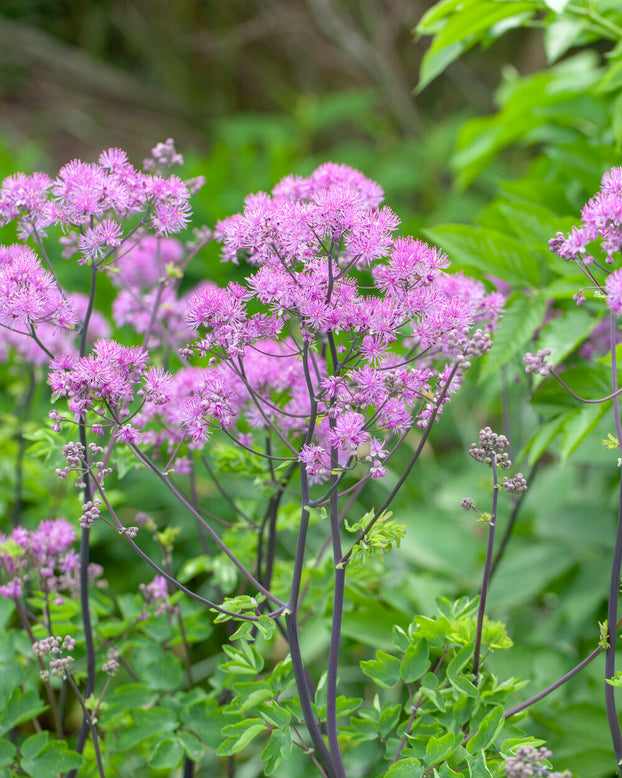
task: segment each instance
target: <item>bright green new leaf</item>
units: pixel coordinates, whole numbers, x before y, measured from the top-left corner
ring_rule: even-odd
[[[384,651],[378,650],[376,653],[376,660],[361,661],[361,668],[365,674],[381,687],[388,688],[397,684],[400,679],[400,660]]]
[[[400,666],[400,677],[406,683],[411,683],[419,679],[429,668],[429,649],[427,640],[423,639],[414,644],[410,644],[406,650]]]
[[[429,739],[426,748],[426,764],[428,768],[450,757],[462,740],[462,735],[456,734],[451,732],[447,732],[438,738],[434,736]]]

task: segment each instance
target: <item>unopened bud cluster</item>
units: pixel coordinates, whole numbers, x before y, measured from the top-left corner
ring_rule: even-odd
[[[504,477],[502,485],[508,493],[520,494],[527,490],[527,482],[522,473],[517,473],[513,478]]]
[[[100,518],[100,511],[101,501],[99,498],[95,497],[93,501],[88,501],[82,505],[82,514],[79,520],[80,527],[84,529],[88,529],[92,527],[96,521],[96,520]]]
[[[47,681],[50,675],[54,675],[65,677],[70,665],[73,661],[73,657],[69,655],[63,657],[59,656],[61,651],[65,651],[69,654],[75,648],[76,640],[70,636],[66,636],[62,638],[58,636],[50,636],[32,644],[35,655],[40,657],[49,656],[54,657],[49,660],[48,669],[40,672],[42,680]]]
[[[116,648],[112,647],[108,650],[107,654],[108,660],[102,665],[102,671],[111,675],[114,675],[118,670],[120,665],[119,664],[120,653]]]
[[[511,462],[508,455],[504,450],[509,447],[509,440],[503,435],[493,433],[490,427],[484,427],[479,434],[479,444],[473,443],[469,450],[469,454],[475,461],[487,464],[492,465],[494,459],[498,467],[503,470],[508,470],[511,466]]]
[[[505,765],[506,774],[507,778],[532,778],[532,776],[541,776],[544,778],[571,778],[571,774],[567,771],[563,773],[549,770],[542,762],[551,758],[552,752],[544,747],[537,749],[531,746],[522,746],[517,749],[515,756],[507,758]]]
[[[553,369],[553,363],[545,359],[551,354],[551,350],[547,348],[548,349],[539,350],[535,355],[528,351],[524,356],[523,359],[525,366],[525,372],[532,374],[537,374],[543,377],[547,376],[549,369]]]

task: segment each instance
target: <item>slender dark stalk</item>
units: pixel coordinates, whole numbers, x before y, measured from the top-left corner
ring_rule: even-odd
[[[599,646],[590,653],[584,660],[563,676],[542,691],[516,706],[503,714],[503,718],[506,719],[515,715],[531,706],[547,696],[576,675],[594,660],[603,651],[603,646]]]
[[[83,711],[84,720],[91,734],[91,739],[95,755],[98,772],[101,778],[105,778],[105,774],[99,744],[99,739],[96,727],[93,721],[93,717],[85,704],[85,698],[81,695],[80,691],[69,672],[67,678],[69,684],[73,690]],[[76,772],[72,769],[71,774]]]
[[[621,470],[617,526],[611,570],[608,609],[609,643],[606,653],[605,666],[605,681],[612,678],[615,674],[615,656],[617,636],[618,608],[622,562],[622,472]],[[615,687],[605,682],[605,701],[607,714],[618,770],[622,776],[622,738],[615,700]],[[610,313],[610,336],[612,379],[614,420],[619,449],[622,455],[622,425],[620,417],[617,376],[616,343],[617,328],[615,315]]]
[[[493,555],[497,508],[498,494],[499,488],[496,456],[493,452],[491,465],[493,473],[493,492],[491,516],[488,526],[489,533],[486,557],[479,603],[478,616],[476,630],[473,665],[474,683],[477,686],[479,674],[481,643],[488,587],[490,582],[492,561]]]
[[[331,778],[338,778],[331,754],[325,744],[313,711],[299,642],[297,618],[298,612],[298,605],[309,522],[309,512],[306,507],[309,497],[309,488],[306,468],[303,464],[300,470],[302,509],[292,576],[292,584],[286,612],[286,626],[293,671],[295,679],[305,723],[316,752],[324,763]]]
[[[87,526],[81,530],[80,549],[80,566],[79,575],[81,614],[84,632],[86,656],[87,675],[83,697],[87,700],[94,691],[95,685],[95,649],[89,602],[89,587],[88,572],[90,552],[90,530]],[[97,270],[94,264],[91,268],[91,277],[90,290],[87,308],[81,330],[79,355],[82,359],[86,354],[89,321],[94,307],[97,275]],[[85,419],[82,415],[79,422],[79,432],[80,442],[83,447],[84,464],[83,483],[83,503],[91,502],[93,498],[93,492],[88,462],[88,454]],[[75,750],[80,755],[83,750],[89,729],[90,715],[85,708],[81,727],[78,736]],[[75,769],[68,773],[68,778],[74,778],[76,773]]]
[[[333,551],[333,559],[335,567],[334,577],[333,610],[327,677],[327,728],[330,751],[333,760],[337,778],[345,778],[345,771],[341,755],[338,739],[336,707],[338,666],[340,641],[343,618],[343,611],[345,587],[345,567],[339,564],[342,557],[342,550],[340,537],[339,496],[338,489],[336,488],[331,492],[330,511],[331,535]],[[330,453],[331,459],[331,481],[337,479],[336,471],[338,466],[338,453],[336,447],[331,447]],[[335,427],[335,418],[330,418],[331,429]]]

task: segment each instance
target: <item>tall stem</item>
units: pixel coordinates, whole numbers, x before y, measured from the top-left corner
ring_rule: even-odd
[[[339,504],[338,506],[339,494],[336,482],[338,478],[337,472],[338,464],[338,453],[336,447],[331,447],[331,485],[335,487],[331,493],[330,502],[330,517],[333,552],[333,559],[335,567],[334,578],[334,593],[332,623],[327,678],[327,726],[329,745],[338,778],[345,778],[345,771],[340,751],[338,739],[336,708],[338,665],[340,641],[343,617],[343,611],[346,567],[341,564],[342,554],[340,535]],[[330,425],[332,429],[335,425],[335,418],[330,418]]]
[[[487,550],[480,597],[477,622],[473,664],[474,684],[477,685],[478,681],[480,662],[481,643],[486,602],[488,588],[490,580],[494,545],[498,494],[499,488],[496,456],[493,452],[491,465],[493,472],[493,494],[491,516],[488,526],[489,532]]]
[[[309,499],[309,487],[306,466],[302,465],[300,469],[302,507],[300,524],[297,541],[290,595],[287,605],[286,623],[288,640],[293,670],[305,723],[315,749],[318,755],[324,763],[331,778],[338,778],[331,754],[325,744],[313,711],[299,641],[297,618],[298,606],[304,561],[306,541],[309,524],[309,512],[307,506]]]
[[[88,586],[89,549],[90,528],[83,528],[81,533],[80,548],[80,569],[79,573],[81,614],[84,632],[86,655],[87,676],[85,685],[84,698],[88,699],[95,689],[95,649],[90,610]],[[79,357],[83,358],[86,354],[89,321],[94,307],[97,269],[93,264],[91,270],[91,278],[89,299],[81,331]],[[89,470],[85,419],[82,415],[79,422],[79,432],[80,442],[84,450],[83,498],[84,504],[93,500],[93,492]],[[78,754],[82,753],[89,729],[90,719],[88,712],[85,710],[75,749]],[[68,778],[74,778],[77,770],[73,770],[68,774]]]
[[[617,526],[611,570],[608,609],[609,645],[606,652],[605,667],[605,680],[611,679],[615,674],[615,657],[617,633],[618,609],[618,601],[620,586],[620,578],[622,563],[622,472],[621,470]],[[622,776],[622,735],[620,728],[615,699],[615,687],[605,682],[605,698],[606,710],[618,769]],[[616,319],[612,312],[610,318],[610,334],[612,381],[612,388],[615,394],[618,388],[617,375],[616,344]],[[622,455],[622,424],[620,418],[619,398],[616,394],[613,399],[614,420],[619,447]]]

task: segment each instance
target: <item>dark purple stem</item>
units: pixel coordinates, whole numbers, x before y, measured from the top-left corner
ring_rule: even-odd
[[[620,477],[620,487],[617,526],[611,570],[608,609],[609,643],[606,653],[605,668],[605,680],[610,679],[615,675],[615,658],[618,615],[618,601],[620,586],[620,578],[622,563],[622,471]],[[608,721],[611,733],[616,761],[621,776],[622,774],[622,735],[618,718],[615,699],[615,687],[605,682],[605,701]],[[620,419],[620,412],[617,383],[616,338],[616,319],[612,312],[610,318],[610,335],[613,399],[614,420],[619,447],[622,454],[622,425]]]
[[[493,555],[497,508],[498,494],[499,489],[496,456],[493,452],[491,465],[493,472],[493,495],[491,512],[491,516],[488,526],[489,532],[487,550],[480,597],[477,622],[473,665],[474,683],[476,686],[478,682],[480,663],[481,643],[488,587],[490,581]]]

